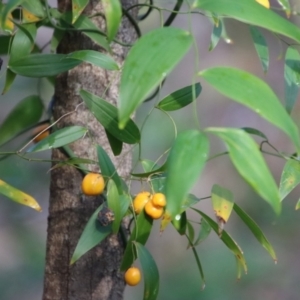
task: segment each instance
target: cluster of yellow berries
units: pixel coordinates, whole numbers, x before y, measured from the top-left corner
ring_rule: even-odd
[[[153,195],[149,192],[143,191],[145,192],[141,192],[134,198],[133,203],[133,207],[136,214],[139,214],[144,208],[146,213],[146,214],[150,216],[153,219],[158,219],[162,216],[164,211],[164,207],[166,206],[166,198],[164,194],[160,193],[154,193]]]
[[[100,194],[104,191],[105,186],[105,182],[103,177],[101,174],[95,173],[88,173],[83,179],[81,187],[84,194],[88,196],[96,196]]]

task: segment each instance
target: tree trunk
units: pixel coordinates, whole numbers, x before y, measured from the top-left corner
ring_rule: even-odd
[[[88,220],[97,207],[101,204],[102,199],[94,197],[85,197],[81,195],[81,187],[82,175],[75,167],[65,166],[52,170],[51,179],[46,261],[43,300],[72,300],[107,299],[115,300],[123,298],[124,285],[123,274],[118,271],[124,248],[118,235],[111,235],[99,245],[87,253],[74,264],[70,266],[70,260],[80,236]],[[87,63],[84,63],[70,71],[59,75],[56,80],[55,93],[55,103],[53,109],[53,115],[56,120],[67,113],[74,112],[62,118],[57,124],[58,128],[75,125],[86,126],[90,132],[82,139],[69,146],[77,157],[87,158],[97,160],[95,144],[99,144],[111,155],[110,148],[104,130],[84,105],[79,105],[82,101],[78,92],[83,89],[107,99],[111,103],[116,104],[118,93],[119,75],[115,72],[106,71]],[[65,35],[58,48],[58,53],[67,53],[83,49],[104,50],[82,34],[75,31]],[[128,146],[123,146],[123,153],[116,158],[110,155],[119,173],[123,177],[128,176],[131,166],[131,155]],[[118,39],[126,43],[132,43],[136,37],[134,29],[128,20],[124,17],[118,35]],[[127,52],[126,48],[114,43],[113,50],[114,58],[121,64]],[[102,12],[101,2],[91,0],[84,13],[88,15]],[[72,0],[59,0],[58,3],[60,11],[70,10]],[[67,159],[60,150],[53,150],[52,160],[62,160]],[[91,19],[104,31],[105,22],[102,16]],[[136,0],[124,0],[122,4],[124,8],[135,4]],[[96,165],[91,165],[91,171],[100,171]]]

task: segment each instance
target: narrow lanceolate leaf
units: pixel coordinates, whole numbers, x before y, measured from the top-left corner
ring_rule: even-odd
[[[107,181],[111,178],[114,182],[116,185],[120,195],[121,193],[122,195],[122,183],[120,178],[115,167],[110,158],[103,148],[99,145],[97,145],[97,151],[100,169],[102,174],[104,177],[105,181]]]
[[[141,245],[145,245],[147,241],[151,231],[153,222],[153,219],[151,218],[142,210],[142,212],[138,215],[136,219],[136,223],[134,228],[127,243],[127,244],[121,264],[120,270],[123,271],[127,270],[133,263],[134,261],[137,257],[136,252],[134,248],[133,242],[137,242],[143,244]]]
[[[98,27],[86,16],[82,15],[80,15],[75,23],[73,24],[74,28],[75,28],[82,31],[84,35],[88,36],[90,38],[96,43],[106,50],[108,51],[110,49],[109,44],[105,36],[100,32]]]
[[[257,145],[251,137],[244,131],[240,129],[226,128],[208,128],[207,131],[216,135],[224,141],[228,149],[231,160],[234,165],[243,178],[247,181],[260,196],[270,204],[276,213],[280,213],[281,207],[280,198],[277,186],[259,150]]]
[[[237,260],[238,264],[240,264],[244,270],[245,274],[247,274],[247,265],[242,251],[238,245],[226,231],[224,230],[220,238],[223,242],[228,248],[235,256]],[[192,209],[201,215],[216,233],[218,234],[218,227],[217,223],[212,220],[211,218],[201,211],[193,208]]]
[[[275,252],[272,246],[265,236],[260,228],[250,216],[235,203],[233,208],[234,210],[242,220],[245,224],[251,231],[260,244],[264,247],[276,263],[277,260]]]
[[[291,47],[289,47],[286,52],[285,59],[284,77],[285,83],[285,100],[286,104],[285,104],[287,112],[290,114],[294,106],[298,96],[300,85],[300,55],[297,49],[295,49]]]
[[[130,144],[134,144],[140,141],[140,133],[138,128],[134,122],[130,119],[125,128],[123,129],[119,129],[118,122],[118,113],[117,108],[103,99],[99,97],[84,90],[80,90],[80,95],[89,109],[94,115],[98,121],[102,124],[105,129],[118,139],[123,142]]]
[[[42,115],[43,109],[43,105],[41,99],[37,96],[33,95],[27,97],[19,102],[14,108],[8,115],[4,121],[0,126],[0,146],[10,140],[29,127],[37,123]]]
[[[205,11],[233,18],[245,23],[262,27],[267,29],[275,33],[281,34],[294,40],[300,43],[300,31],[299,27],[293,24],[271,10],[267,9],[263,6],[253,0],[242,0],[244,1],[236,0],[196,0],[193,6]]]
[[[26,152],[36,152],[43,151],[55,148],[58,148],[71,143],[81,138],[87,133],[87,129],[85,127],[77,126],[69,126],[71,127],[66,127],[58,130],[54,132],[39,142],[33,147],[29,150]]]
[[[253,26],[250,26],[250,31],[254,44],[255,48],[257,53],[263,69],[265,73],[268,71],[269,63],[269,54],[268,47],[266,41],[264,37],[258,28]]]
[[[22,7],[24,8],[28,11],[32,13],[33,15],[42,19],[46,16],[45,8],[42,2],[38,0],[33,1],[31,0],[25,0],[24,2],[23,0]]]
[[[268,140],[267,136],[262,132],[261,131],[254,128],[248,127],[245,127],[241,128],[241,129],[250,134],[258,136],[266,140]]]
[[[178,90],[174,92],[167,96],[158,103],[157,107],[160,109],[167,111],[172,111],[180,109],[186,106],[194,101],[199,95],[202,89],[200,83],[196,83],[195,85],[188,86]]]
[[[217,67],[201,71],[200,75],[209,83],[222,94],[231,99],[243,104],[256,112],[262,117],[281,129],[289,136],[294,143],[298,151],[300,151],[300,141],[298,128],[281,104],[279,100],[273,91],[265,82],[253,75],[244,71],[237,69],[225,67]]]
[[[79,258],[98,244],[106,238],[112,231],[111,224],[107,226],[101,226],[99,221],[97,220],[99,212],[104,208],[104,204],[102,204],[93,214],[90,218],[81,235],[70,262],[72,264],[76,262]]]
[[[120,155],[122,151],[123,146],[123,142],[121,141],[111,134],[110,133],[110,132],[105,129],[105,132],[109,143],[113,153],[116,156]]]
[[[217,22],[214,22],[214,25],[211,37],[211,43],[210,41],[209,51],[212,51],[217,45],[219,41],[222,34],[223,24],[222,20],[218,19]]]
[[[19,25],[19,27],[14,37],[11,47],[10,52],[9,65],[18,60],[29,55],[33,49],[35,39],[37,31],[35,24],[24,24],[23,26]]]
[[[0,26],[1,28],[5,28],[5,23],[7,19],[8,18],[10,13],[21,4],[24,0],[9,0],[11,1],[7,1],[6,5],[4,5],[0,15],[1,24]],[[2,5],[2,0],[1,3]]]
[[[122,219],[120,199],[117,187],[114,181],[110,179],[108,182],[107,189],[107,202],[108,208],[112,211],[114,215],[114,219],[112,223],[112,230],[113,234],[117,234],[119,230],[120,224]]]
[[[40,206],[34,198],[27,194],[19,190],[5,182],[1,180],[0,181],[0,194],[1,194],[12,200],[16,202],[30,207],[38,211],[42,210]]]
[[[190,245],[191,245],[192,251],[194,255],[199,272],[202,280],[202,290],[204,290],[205,286],[205,279],[203,269],[201,264],[200,259],[196,250],[194,246],[193,244],[192,246],[192,241],[187,234],[186,236],[188,240]]]
[[[300,182],[300,163],[298,160],[290,159],[286,162],[281,177],[279,191],[281,199],[282,201]]]
[[[176,217],[176,215],[180,214],[182,207],[189,192],[199,177],[206,161],[209,148],[209,144],[207,136],[200,132],[195,130],[189,130],[179,134],[172,147],[168,158],[167,159],[167,176],[165,186],[165,195],[167,200],[166,211],[162,222],[161,229],[162,230],[166,227],[168,223]]]
[[[215,184],[212,189],[211,193],[211,197],[214,211],[218,222],[219,230],[219,235],[221,235],[224,226],[227,222],[231,214],[233,207],[234,204],[233,195],[231,191],[220,186],[216,184]]]
[[[209,235],[211,231],[211,227],[208,223],[203,217],[201,220],[201,225],[198,236],[194,244],[194,246],[196,246],[206,239]]]
[[[69,70],[73,68],[81,63],[81,61],[77,59],[66,58],[66,54],[34,54],[27,56],[12,62],[8,66],[12,71],[20,75],[30,77],[47,77],[54,76]]]
[[[104,10],[106,22],[107,32],[107,37],[109,42],[113,40],[118,31],[119,26],[122,18],[122,8],[119,0],[103,0],[102,3]]]
[[[159,273],[155,261],[149,251],[141,244],[135,241],[134,245],[141,265],[143,271],[144,283],[144,293],[143,300],[156,300],[158,295],[159,289]]]
[[[144,100],[151,91],[159,85],[159,84],[184,56],[192,45],[192,37],[189,32],[173,27],[164,27],[152,31],[141,37],[131,49],[128,54],[125,60],[121,77],[120,91],[120,95],[118,103],[119,109],[119,127],[124,128],[131,115]]]
[[[86,0],[72,0],[72,23],[74,23],[78,18],[88,3],[90,1]]]
[[[104,69],[111,70],[118,70],[119,68],[117,64],[112,57],[109,56],[100,52],[92,50],[81,50],[69,54],[65,57],[67,58],[71,58],[76,59],[87,62]]]

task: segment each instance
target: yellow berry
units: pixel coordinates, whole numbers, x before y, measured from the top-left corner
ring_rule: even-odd
[[[139,269],[135,267],[130,267],[125,273],[125,281],[128,285],[133,286],[137,285],[140,282],[141,278],[141,274]]]
[[[152,218],[153,219],[159,219],[163,214],[163,207],[159,206],[155,206],[152,201],[149,201],[145,206],[145,210],[146,214]]]
[[[101,174],[95,173],[88,173],[84,178],[82,182],[82,191],[85,195],[90,196],[95,196],[101,194],[104,190],[105,186],[105,182],[103,177]]]
[[[164,194],[160,193],[155,193],[152,198],[151,200],[154,206],[156,206],[165,207],[166,205],[166,198]]]
[[[143,191],[145,192],[141,192],[134,198],[133,203],[133,207],[136,214],[139,214],[143,209],[147,202],[151,199],[151,195],[150,192]]]

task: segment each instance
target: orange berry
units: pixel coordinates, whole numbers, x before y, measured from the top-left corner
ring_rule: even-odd
[[[32,133],[33,135],[34,136],[35,136],[42,131],[49,127],[50,124],[48,123],[44,124],[38,126],[34,129]],[[37,143],[42,140],[48,136],[49,136],[50,132],[50,130],[48,130],[44,132],[35,138],[34,138],[33,142],[36,143]]]
[[[101,174],[95,173],[88,173],[84,178],[81,185],[83,193],[88,196],[95,196],[101,194],[104,190],[105,186],[105,182],[103,177]]]
[[[131,267],[126,271],[124,276],[125,280],[126,283],[131,286],[135,286],[136,285],[140,282],[141,278],[141,274],[139,269],[135,267]]]
[[[257,0],[255,1],[269,9],[270,8],[270,4],[269,0]]]
[[[154,206],[156,206],[165,207],[166,205],[166,198],[164,194],[160,193],[155,193],[152,198],[152,200],[151,200]]]
[[[133,207],[136,214],[139,214],[143,209],[146,204],[151,198],[151,193],[149,192],[144,191],[137,194],[133,201]]]
[[[155,206],[152,201],[149,201],[145,206],[145,210],[146,214],[150,216],[153,219],[159,219],[163,214],[163,207],[159,206]]]

